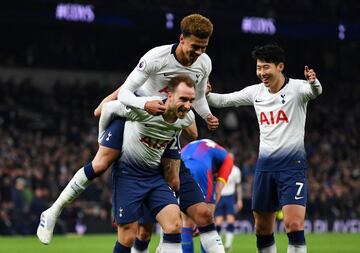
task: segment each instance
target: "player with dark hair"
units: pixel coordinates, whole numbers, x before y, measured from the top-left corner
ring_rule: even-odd
[[[251,54],[256,62],[256,73],[261,83],[249,86],[239,91],[227,94],[210,93],[207,98],[210,105],[216,107],[244,106],[248,105],[254,106],[260,129],[260,141],[259,154],[255,172],[252,203],[253,214],[255,219],[255,227],[258,251],[263,253],[276,252],[276,247],[273,233],[276,213],[279,208],[283,211],[285,228],[289,240],[287,253],[292,253],[296,252],[303,253],[307,251],[304,233],[305,208],[307,197],[306,174],[307,163],[304,145],[305,124],[307,103],[322,93],[322,87],[316,76],[314,70],[305,65],[304,72],[305,80],[288,78],[283,74],[285,59],[284,50],[278,46],[269,44],[264,46],[256,47]]]

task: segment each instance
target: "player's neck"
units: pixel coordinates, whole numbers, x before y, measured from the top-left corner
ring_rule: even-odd
[[[174,123],[178,118],[176,114],[173,110],[166,109],[162,116],[163,116],[163,119],[168,123]]]
[[[269,87],[269,92],[274,94],[275,93],[276,93],[282,89],[282,88],[285,84],[285,78],[283,74],[281,74],[279,78],[277,80],[275,84]]]
[[[186,58],[181,48],[181,45],[179,44],[176,49],[175,52],[175,57],[176,59],[181,65],[186,66],[190,66],[192,63],[187,59]]]

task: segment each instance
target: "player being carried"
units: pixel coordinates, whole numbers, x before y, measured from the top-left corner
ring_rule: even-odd
[[[273,233],[276,213],[280,207],[283,211],[285,228],[289,241],[287,252],[292,253],[296,252],[303,253],[307,251],[304,233],[304,227],[305,209],[307,197],[306,174],[307,164],[304,143],[305,124],[307,103],[322,93],[322,87],[316,76],[314,70],[305,66],[304,73],[306,80],[301,80],[288,78],[282,73],[284,69],[285,55],[283,49],[276,45],[265,45],[254,49],[252,55],[256,62],[256,73],[262,83],[249,86],[239,91],[227,94],[220,94],[210,93],[207,100],[211,106],[220,107],[241,106],[248,105],[254,106],[258,121],[260,132],[260,139],[259,154],[254,176],[252,206],[254,218],[258,252],[269,253],[277,252]]]
[[[103,101],[95,111],[95,115],[99,116],[102,105],[107,101],[114,99],[119,95],[119,99],[127,105],[146,110],[150,114],[155,115],[162,114],[165,110],[165,106],[161,98],[166,98],[168,89],[167,84],[170,78],[178,74],[188,74],[194,80],[195,84],[196,99],[194,103],[194,108],[207,122],[209,130],[215,129],[218,125],[218,119],[211,114],[205,98],[205,90],[211,70],[211,59],[204,53],[208,45],[209,40],[213,30],[213,26],[209,19],[199,14],[193,14],[183,18],[181,22],[181,30],[180,41],[176,44],[157,47],[151,50],[142,57],[138,65],[130,74],[119,92],[120,88],[103,100]],[[61,213],[62,209],[80,195],[82,191],[86,189],[93,179],[104,173],[119,156],[121,151],[125,119],[119,119],[117,124],[116,135],[112,137],[118,141],[110,146],[100,142],[99,148],[93,160],[79,169],[52,206],[41,214],[41,220],[38,229],[37,234],[41,242],[48,244],[51,242],[53,231],[57,218]],[[146,96],[159,95],[162,97],[157,99],[149,97],[135,97],[137,96]]]

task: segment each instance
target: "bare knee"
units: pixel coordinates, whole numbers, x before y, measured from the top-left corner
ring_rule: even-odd
[[[127,224],[128,225],[118,225],[118,240],[121,244],[126,246],[128,247],[132,247],[134,243],[136,238],[137,227],[135,224],[135,226]]]
[[[178,217],[180,218],[175,219],[171,222],[170,223],[166,223],[162,228],[163,228],[164,233],[168,233],[172,234],[177,233],[181,233],[182,226],[182,222],[180,216]]]
[[[189,214],[196,224],[200,227],[208,225],[213,223],[214,222],[213,217],[213,215],[210,209],[205,205],[202,205],[197,208],[196,212]]]
[[[304,229],[304,226],[303,221],[296,219],[287,220],[285,219],[284,221],[285,229],[287,233],[290,232],[299,231]]]

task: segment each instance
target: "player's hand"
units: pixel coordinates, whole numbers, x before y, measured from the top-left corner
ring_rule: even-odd
[[[242,200],[238,200],[236,204],[236,211],[238,212],[242,210],[243,206],[243,201]]]
[[[164,113],[166,108],[163,102],[164,101],[158,100],[153,100],[145,103],[144,109],[150,114],[155,116],[160,115]]]
[[[208,129],[212,131],[217,129],[219,125],[219,121],[214,115],[210,114],[207,117],[207,121],[206,119],[207,123]]]
[[[304,71],[304,75],[307,80],[310,84],[314,84],[316,80],[316,74],[314,70],[313,69],[309,69],[309,67],[307,66],[305,66]]]
[[[212,87],[209,81],[208,80],[206,88],[205,94],[207,97],[212,90]]]

